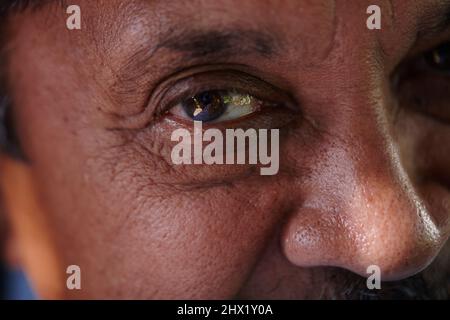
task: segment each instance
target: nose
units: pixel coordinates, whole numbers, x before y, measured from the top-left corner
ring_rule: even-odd
[[[293,264],[303,267],[328,266],[341,267],[363,276],[368,276],[368,267],[374,265],[380,267],[382,280],[397,280],[415,274],[427,266],[437,254],[444,241],[444,229],[436,223],[430,209],[422,199],[411,178],[402,164],[399,150],[385,127],[385,121],[376,116],[365,113],[364,119],[336,119],[336,134],[330,134],[319,143],[321,149],[314,152],[310,162],[307,155],[295,157],[312,164],[308,177],[299,178],[296,189],[292,192],[294,201],[299,202],[286,221],[282,234],[282,247],[284,254]]]

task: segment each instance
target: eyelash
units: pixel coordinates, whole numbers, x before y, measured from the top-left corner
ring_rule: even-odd
[[[234,70],[215,70],[211,72],[194,73],[191,75],[172,82],[164,86],[165,90],[161,90],[161,94],[162,98],[150,103],[156,103],[157,107],[156,114],[160,116],[176,118],[176,120],[184,123],[194,121],[191,119],[186,119],[182,114],[181,105],[205,93],[212,93],[231,96],[237,96],[246,97],[251,100],[253,109],[251,113],[246,114],[241,117],[222,122],[218,121],[207,121],[206,124],[216,125],[221,124],[228,124],[249,121],[253,116],[256,117],[261,114],[274,112],[291,114],[299,111],[295,103],[291,97],[283,91],[260,79],[246,73]],[[178,108],[178,112],[173,111]]]

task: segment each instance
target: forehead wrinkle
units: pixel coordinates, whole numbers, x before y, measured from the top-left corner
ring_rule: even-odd
[[[115,1],[117,5],[115,10],[103,10],[105,0],[95,1],[94,7],[86,13],[84,12],[85,25],[90,26],[88,29],[90,41],[95,44],[97,54],[102,55],[106,55],[116,48],[123,44],[123,37],[129,37],[126,33],[129,28],[137,23],[137,20],[141,21],[141,9],[136,2],[125,2],[121,0],[110,0],[105,2],[110,2]]]

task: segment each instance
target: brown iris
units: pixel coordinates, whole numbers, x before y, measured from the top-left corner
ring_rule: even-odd
[[[187,115],[195,121],[209,122],[214,120],[221,116],[227,109],[227,105],[224,101],[224,93],[220,91],[205,91],[186,100],[182,104],[183,108]]]

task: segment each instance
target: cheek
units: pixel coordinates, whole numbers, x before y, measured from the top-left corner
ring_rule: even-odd
[[[104,209],[101,214],[111,217],[109,234],[114,236],[108,245],[102,245],[101,251],[125,257],[115,262],[115,271],[110,272],[116,277],[139,273],[139,277],[129,278],[128,288],[145,285],[151,290],[145,293],[146,297],[171,298],[228,298],[235,294],[246,278],[282,212],[280,192],[269,190],[282,190],[274,185],[261,187],[261,182],[256,180],[241,183],[199,187],[188,189],[161,184],[152,183],[152,178],[161,172],[145,169],[145,164],[132,164],[133,160],[121,154],[114,161],[124,164],[121,169],[104,172],[112,165],[106,165],[100,161],[92,164],[91,171],[104,174],[95,176],[92,186],[94,192],[101,192]],[[108,184],[101,176],[108,176]]]
[[[138,143],[126,140],[118,142],[105,132],[75,125],[77,134],[70,134],[73,128],[55,120],[51,130],[38,130],[26,139],[32,148],[27,148],[31,159],[43,202],[53,228],[62,258],[67,265],[76,264],[81,267],[83,274],[83,294],[88,297],[185,298],[229,298],[239,290],[282,215],[283,192],[282,183],[277,178],[261,180],[259,175],[237,182],[198,185],[190,187],[160,181],[174,181],[173,173],[165,170],[160,159]],[[43,118],[37,117],[35,127],[45,123]],[[51,138],[59,131],[57,140]]]

